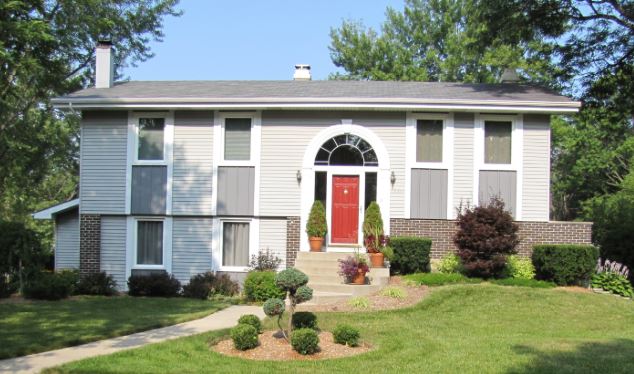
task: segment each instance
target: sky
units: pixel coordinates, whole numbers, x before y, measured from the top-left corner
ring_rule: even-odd
[[[139,66],[124,69],[123,74],[133,80],[283,80],[292,79],[295,63],[310,64],[313,78],[318,80],[326,79],[330,73],[339,71],[331,61],[328,47],[330,43],[329,33],[331,28],[340,26],[343,20],[362,21],[364,25],[379,30],[385,18],[385,10],[388,5],[400,11],[403,7],[403,0],[317,0],[310,1],[294,0],[233,0],[181,0],[178,8],[185,12],[181,17],[168,17],[164,23],[164,42],[152,42],[151,46],[155,56],[150,60],[138,63]]]

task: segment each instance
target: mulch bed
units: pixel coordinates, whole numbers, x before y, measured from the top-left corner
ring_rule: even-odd
[[[328,312],[369,311],[387,310],[403,308],[415,305],[421,301],[429,292],[429,287],[425,286],[411,285],[404,282],[400,276],[391,276],[389,286],[403,289],[408,295],[402,299],[381,295],[381,291],[365,296],[369,302],[368,308],[362,308],[354,307],[346,302],[341,302],[329,304],[311,305],[299,305],[297,310],[317,312]]]
[[[272,331],[266,331],[259,336],[259,346],[253,349],[242,351],[235,349],[231,339],[223,340],[211,346],[211,349],[220,354],[253,360],[271,360],[275,361],[298,360],[316,360],[346,357],[365,353],[373,349],[370,345],[363,343],[357,347],[350,347],[334,343],[332,333],[323,331],[319,333],[320,344],[319,342],[320,351],[312,355],[302,355],[294,351],[288,342],[276,332]]]

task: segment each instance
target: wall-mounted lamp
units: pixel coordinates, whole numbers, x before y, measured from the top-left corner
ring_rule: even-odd
[[[296,177],[298,183],[301,183],[302,177],[301,170],[297,170]]]
[[[392,171],[391,174],[390,180],[392,185],[395,184],[396,180],[396,177],[394,171]]]

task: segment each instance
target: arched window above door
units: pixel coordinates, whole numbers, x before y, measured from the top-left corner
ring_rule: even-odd
[[[359,166],[378,166],[378,159],[375,152],[370,144],[359,136],[351,134],[343,134],[334,137],[328,140],[322,145],[317,153],[315,160],[315,165]]]

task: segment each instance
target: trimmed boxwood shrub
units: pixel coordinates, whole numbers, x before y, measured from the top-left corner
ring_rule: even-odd
[[[117,293],[117,284],[113,277],[104,272],[100,272],[91,274],[82,277],[77,286],[76,293],[82,295],[98,295],[111,296]]]
[[[181,284],[173,275],[166,272],[159,272],[146,275],[133,275],[129,277],[128,282],[129,296],[168,297],[174,297],[179,295],[181,288]]]
[[[258,333],[262,333],[262,327],[260,319],[255,315],[251,314],[247,315],[244,315],[239,318],[238,323],[241,324],[245,324],[250,325],[254,327]]]
[[[430,238],[397,236],[390,239],[390,244],[394,251],[394,255],[390,265],[393,272],[404,274],[429,271],[430,257],[430,253],[432,242]]]
[[[292,317],[292,323],[293,329],[308,328],[313,329],[317,329],[317,317],[314,313],[310,312],[295,312]]]
[[[183,293],[185,297],[201,299],[206,299],[213,295],[233,296],[239,293],[239,284],[231,279],[228,274],[219,274],[211,272],[206,272],[195,275],[191,278],[188,284],[183,287]]]
[[[58,300],[66,298],[72,293],[76,285],[77,279],[71,272],[58,273],[50,272],[41,272],[25,284],[23,291],[24,296],[29,299],[52,300]]]
[[[308,328],[302,328],[293,331],[291,337],[291,345],[294,350],[299,353],[303,355],[308,355],[316,353],[318,350],[319,338],[317,333],[315,330]]]
[[[590,245],[546,244],[548,245],[538,245],[533,248],[532,261],[536,271],[536,279],[552,281],[559,285],[587,285],[594,272],[599,255],[599,249]]]
[[[233,341],[235,348],[242,351],[254,348],[258,345],[258,333],[255,327],[251,325],[247,324],[239,324],[230,330],[230,335]]]
[[[343,324],[338,324],[333,331],[334,342],[338,344],[346,345],[351,347],[355,347],[359,345],[360,331],[356,328],[349,325]]]
[[[272,271],[252,271],[248,273],[243,286],[244,295],[248,301],[253,301],[262,302],[272,298],[278,298],[282,299],[285,298],[285,292],[276,285],[275,282],[276,273]]]

